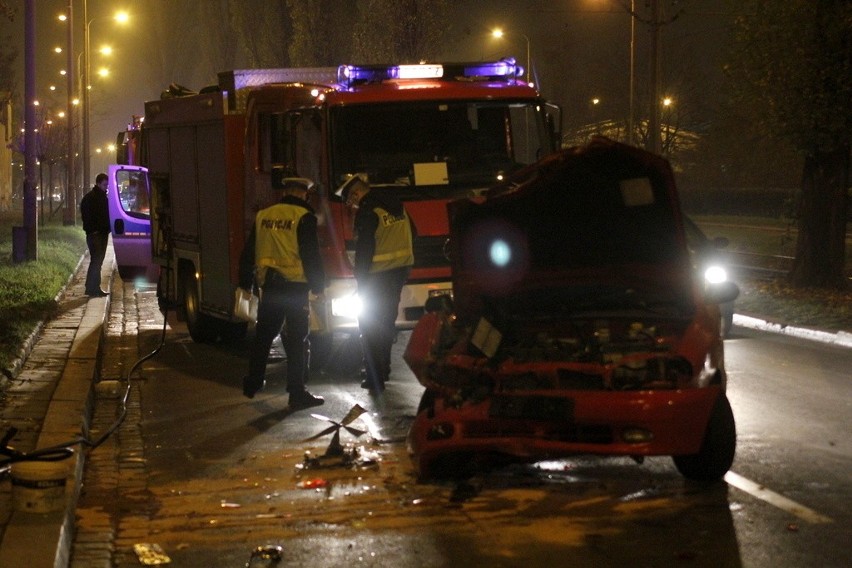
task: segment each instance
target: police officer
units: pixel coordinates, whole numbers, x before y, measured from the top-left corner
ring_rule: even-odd
[[[80,212],[90,257],[90,261],[85,282],[85,294],[90,297],[103,297],[109,294],[101,289],[101,269],[107,251],[110,232],[110,222],[107,196],[108,182],[108,175],[100,172],[96,177],[95,185],[83,197],[80,204]]]
[[[325,400],[308,392],[305,387],[309,361],[309,291],[321,297],[325,286],[325,275],[319,250],[316,215],[306,199],[314,184],[310,179],[289,177],[283,179],[283,197],[280,202],[258,212],[240,259],[239,286],[249,290],[255,277],[262,290],[253,344],[250,351],[249,372],[243,380],[243,394],[250,399],[265,386],[265,374],[267,359],[272,342],[286,323],[286,328],[282,338],[287,357],[287,387],[290,409],[295,410],[321,405]]]
[[[395,323],[402,290],[414,263],[413,246],[414,229],[409,217],[400,201],[393,195],[372,190],[368,183],[359,176],[353,176],[337,192],[350,208],[357,209],[354,222],[354,230],[356,241],[354,264],[354,272],[362,305],[359,323],[365,362],[365,377],[360,386],[375,393],[383,391],[390,372],[391,349],[396,335]]]

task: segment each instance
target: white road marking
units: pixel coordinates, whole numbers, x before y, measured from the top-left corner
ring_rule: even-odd
[[[816,524],[833,523],[832,519],[824,516],[809,508],[791,500],[731,471],[729,471],[724,478],[728,484],[772,505],[792,514],[809,523]]]

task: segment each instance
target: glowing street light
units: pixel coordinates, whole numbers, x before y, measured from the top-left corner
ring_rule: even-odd
[[[85,184],[90,183],[90,106],[89,93],[90,87],[89,83],[90,69],[90,26],[97,18],[88,19],[87,10],[87,0],[83,1],[83,18],[86,23],[84,29],[84,40],[85,46],[84,53],[83,76],[83,167],[84,171],[83,175]],[[121,25],[129,22],[129,13],[120,10],[113,16],[113,20]],[[104,55],[112,54],[112,48],[105,46],[98,51]],[[97,76],[106,77],[109,73],[106,68],[100,68]]]
[[[520,35],[525,39],[526,43],[526,71],[529,83],[532,84],[531,78],[530,57],[530,40],[528,36],[521,33],[515,34],[516,35]],[[499,39],[507,35],[501,28],[494,28],[491,33],[492,37]]]

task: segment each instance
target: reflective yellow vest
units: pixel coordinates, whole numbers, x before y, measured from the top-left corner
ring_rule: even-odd
[[[299,252],[297,236],[297,229],[300,219],[309,212],[304,208],[286,204],[276,204],[258,212],[255,222],[256,239],[255,248],[255,263],[258,268],[258,280],[263,283],[267,268],[271,267],[282,274],[288,281],[297,282],[307,282]]]
[[[369,271],[371,273],[379,272],[401,267],[414,265],[414,260],[411,227],[407,213],[403,210],[402,216],[396,216],[380,207],[374,207],[373,211],[375,212],[379,220],[375,236],[376,246]]]

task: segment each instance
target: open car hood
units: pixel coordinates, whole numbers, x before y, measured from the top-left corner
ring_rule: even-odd
[[[667,160],[636,148],[599,138],[586,146],[562,151],[518,172],[480,197],[455,201],[448,204],[455,307],[459,318],[472,323],[480,317],[590,317],[653,311],[658,315],[680,319],[691,315],[695,305],[694,281],[673,176]]]

